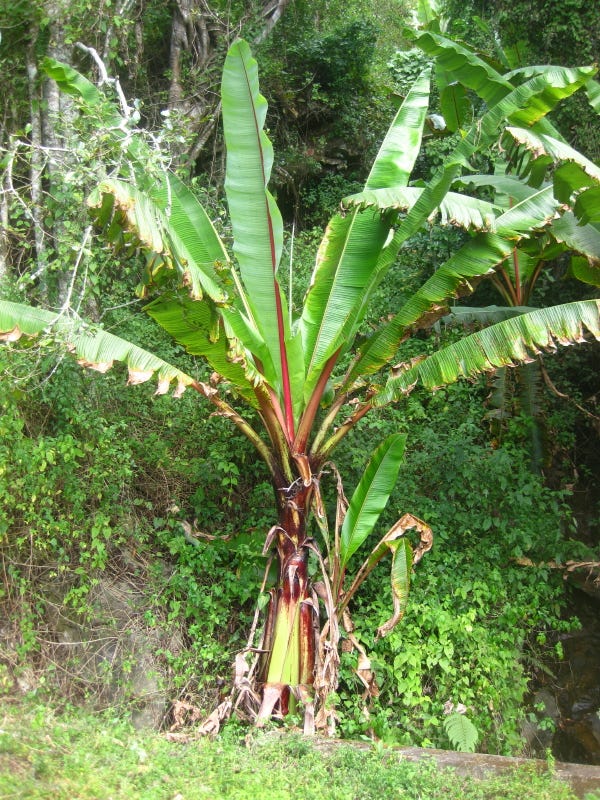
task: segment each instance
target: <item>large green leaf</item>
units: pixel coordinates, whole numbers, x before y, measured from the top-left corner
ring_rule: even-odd
[[[283,225],[280,213],[267,187],[273,162],[273,148],[263,128],[267,110],[267,102],[259,91],[257,63],[252,57],[247,43],[239,39],[230,47],[224,65],[222,81],[222,107],[224,132],[227,151],[227,165],[225,187],[233,231],[234,249],[255,327],[260,333],[269,351],[276,374],[265,376],[282,398],[290,393],[285,384],[289,378],[286,349],[284,343],[290,339],[289,325],[282,311],[282,298],[276,278],[283,244]],[[297,371],[293,393],[295,397],[300,393],[303,376],[301,371]]]
[[[429,31],[424,33],[416,40],[416,44],[428,54],[436,58],[436,72],[442,91],[453,82],[458,82],[472,91],[490,108],[497,104],[515,88],[510,79],[511,75],[518,78],[518,83],[522,82],[523,78],[541,77],[547,80],[548,85],[555,85],[556,77],[550,73],[557,68],[547,66],[531,68],[526,74],[524,70],[517,70],[512,73],[502,74],[491,64],[489,59],[479,57],[473,50],[462,43],[455,42],[435,32]],[[548,120],[539,117],[536,121],[540,130],[560,138],[560,134]],[[595,73],[592,67],[588,76]]]
[[[537,310],[496,324],[463,339],[412,365],[398,365],[392,377],[374,399],[374,406],[382,406],[408,393],[419,383],[431,390],[451,383],[462,377],[469,377],[505,366],[527,363],[544,350],[554,350],[558,344],[565,345],[584,341],[587,333],[600,341],[600,300],[587,300]]]
[[[406,438],[405,434],[392,434],[375,450],[351,499],[341,532],[340,558],[342,569],[346,566],[349,560],[371,533],[388,501],[390,495],[395,485],[404,453]]]
[[[156,374],[158,381],[157,394],[167,393],[170,382],[176,381],[177,387],[174,394],[179,395],[187,386],[198,383],[195,379],[151,353],[136,345],[99,328],[85,323],[79,319],[56,314],[43,309],[6,301],[0,301],[0,341],[17,341],[23,334],[30,337],[45,333],[55,335],[66,348],[76,356],[81,365],[104,373],[112,367],[114,361],[122,361],[128,366],[130,384],[137,384],[149,380]]]
[[[358,209],[343,217],[338,215],[331,220],[320,247],[310,287],[304,305],[300,326],[306,362],[306,379],[303,396],[308,400],[318,381],[325,364],[336,352],[350,347],[373,291],[393,261],[379,258],[388,238],[391,222],[387,217],[370,210],[364,211]],[[429,73],[426,69],[416,80],[397,113],[383,141],[366,183],[366,189],[375,191],[388,186],[401,187],[406,185],[420,148],[429,95]]]
[[[222,319],[209,304],[192,300],[188,296],[171,297],[164,295],[144,307],[144,311],[150,316],[192,355],[204,357],[213,369],[223,378],[233,384],[234,391],[239,393],[252,405],[256,405],[256,399],[252,386],[259,381],[260,377],[244,357],[244,352],[236,348],[236,340],[227,338]]]
[[[406,186],[420,150],[424,123],[428,107],[430,86],[430,68],[423,71],[412,85],[389,128],[382,143],[365,184],[365,189],[372,190]]]
[[[518,232],[525,232],[529,224],[533,231],[544,227],[545,223],[527,219],[527,209],[531,209],[531,214],[539,218],[541,209],[537,206],[542,199],[545,207],[544,215],[549,224],[547,229],[556,241],[594,260],[600,258],[600,231],[596,223],[600,223],[600,187],[594,185],[592,178],[582,171],[584,166],[570,161],[557,169],[554,176],[554,192],[556,197],[557,172],[573,167],[580,179],[579,183],[573,174],[569,180],[570,188],[566,190],[566,196],[570,197],[576,187],[593,185],[591,189],[577,194],[573,212],[564,209],[558,200],[554,203],[548,196],[547,186],[540,189],[530,186],[516,177],[507,175],[483,175],[467,176],[459,181],[465,185],[490,186],[498,192],[506,195],[513,203],[500,228],[500,233],[509,234],[511,226],[511,217],[519,212],[519,219],[515,227]],[[591,169],[595,166],[589,162],[584,169]],[[565,154],[565,150],[561,147],[559,153]],[[563,180],[567,180],[565,171]]]

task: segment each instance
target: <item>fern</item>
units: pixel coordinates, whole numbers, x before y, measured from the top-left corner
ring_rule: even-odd
[[[477,729],[473,723],[463,714],[455,712],[444,718],[444,728],[452,746],[458,751],[463,752],[474,752],[479,736]]]

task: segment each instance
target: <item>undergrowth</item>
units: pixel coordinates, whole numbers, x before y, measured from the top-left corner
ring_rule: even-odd
[[[482,779],[460,777],[450,770],[440,770],[433,761],[424,760],[414,764],[398,758],[391,750],[329,745],[325,753],[297,734],[281,736],[274,732],[250,732],[231,726],[216,741],[202,740],[183,745],[170,742],[161,734],[137,732],[115,714],[89,715],[69,706],[60,713],[40,704],[6,706],[0,717],[0,795],[7,800],[122,800],[133,797],[143,800],[198,800],[227,798],[233,800],[379,800],[384,797],[394,800],[519,800],[574,800],[575,796],[565,784],[529,768]]]

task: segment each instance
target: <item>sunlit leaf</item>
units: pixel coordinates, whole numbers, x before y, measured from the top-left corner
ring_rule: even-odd
[[[406,436],[402,434],[392,434],[374,452],[351,499],[341,532],[341,550],[340,555],[342,567],[346,565],[351,557],[371,533],[383,510],[395,485],[405,449]]]

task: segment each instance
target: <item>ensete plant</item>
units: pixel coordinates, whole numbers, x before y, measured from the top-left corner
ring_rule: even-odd
[[[349,608],[360,586],[385,555],[390,553],[394,614],[377,629],[382,637],[400,620],[406,604],[412,568],[432,545],[432,533],[425,523],[405,513],[367,553],[358,569],[351,566],[375,528],[396,481],[405,448],[405,435],[393,434],[376,447],[349,503],[331,454],[364,416],[403,398],[419,383],[430,389],[482,372],[527,361],[538,351],[600,335],[598,300],[577,302],[522,314],[479,331],[427,357],[396,364],[398,348],[413,332],[428,328],[447,311],[450,300],[471,292],[477,281],[510,265],[515,245],[542,231],[552,238],[552,221],[565,218],[582,183],[574,182],[568,198],[556,198],[552,182],[539,191],[527,192],[510,208],[450,190],[474,156],[508,137],[520,143],[527,134],[547,143],[562,141],[545,116],[559,102],[590,82],[596,68],[533,68],[510,79],[491,74],[486,62],[437,34],[423,34],[417,42],[438,57],[457,60],[455,74],[486,102],[486,112],[465,128],[456,148],[426,186],[408,184],[428,117],[429,68],[420,73],[394,118],[361,193],[348,198],[326,228],[302,307],[298,312],[279,287],[284,230],[281,214],[268,187],[274,151],[263,129],[268,105],[259,92],[257,66],[245,41],[237,40],[227,53],[222,80],[222,110],[227,159],[225,187],[233,237],[233,258],[193,193],[169,170],[147,171],[147,147],[93,84],[65,65],[48,61],[45,70],[78,99],[82,109],[96,116],[126,155],[121,173],[104,178],[88,201],[92,216],[116,252],[142,251],[147,258],[139,296],[150,299],[143,309],[191,354],[205,359],[214,372],[206,382],[63,308],[60,313],[6,301],[0,303],[0,331],[5,342],[52,332],[86,367],[105,372],[118,360],[127,363],[131,385],[158,377],[157,394],[166,394],[174,381],[176,397],[188,388],[197,392],[252,442],[267,467],[275,496],[274,523],[265,536],[264,554],[277,565],[275,584],[269,587],[261,642],[251,641],[236,661],[235,691],[216,712],[220,720],[236,706],[259,721],[302,707],[306,730],[334,727],[335,714],[330,700],[338,684],[340,637],[346,636],[359,651],[358,673],[369,691],[369,662],[354,633]],[[357,338],[374,293],[394,266],[401,246],[436,215],[469,232],[467,241],[393,316],[386,318],[366,337]],[[325,502],[324,486],[333,475],[334,502]],[[584,170],[591,191],[600,184],[597,175]],[[595,230],[593,220],[578,227]]]

